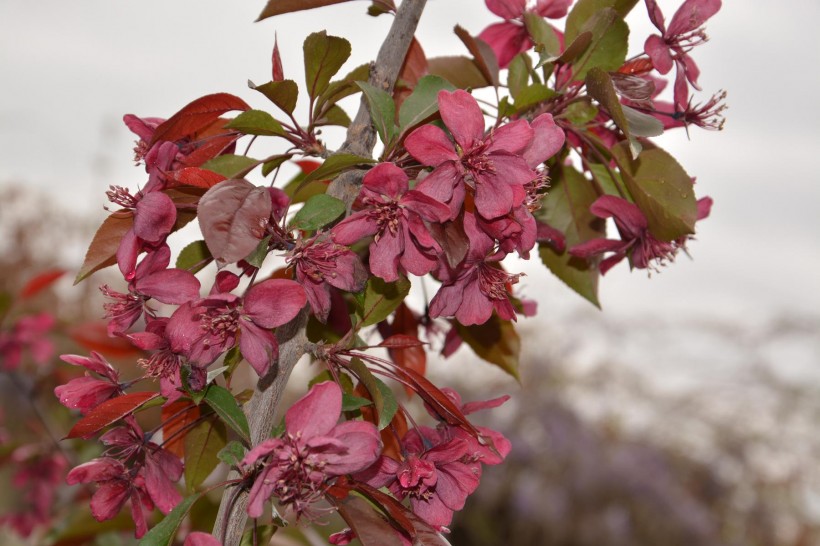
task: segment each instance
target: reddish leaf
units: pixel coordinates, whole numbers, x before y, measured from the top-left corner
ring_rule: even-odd
[[[421,46],[414,37],[407,52],[393,92],[393,96],[396,110],[397,113],[405,99],[409,96],[421,77],[428,74],[428,65],[426,56]]]
[[[178,457],[182,458],[184,454],[184,439],[187,434],[178,432],[198,419],[200,414],[199,407],[194,404],[191,400],[178,400],[162,407],[161,413],[163,437],[165,441],[163,447],[173,453]]]
[[[399,543],[399,537],[394,535],[400,532],[396,530],[365,501],[361,497],[349,495],[345,498],[333,501],[342,517],[353,531],[363,546],[380,546],[390,543]],[[388,537],[394,537],[391,542]]]
[[[426,344],[417,338],[411,335],[399,334],[395,334],[386,339],[379,344],[380,347],[385,347],[391,349],[402,349],[422,347]]]
[[[275,35],[275,42],[272,55],[272,81],[284,81],[284,75],[282,62],[278,46],[278,39]]]
[[[66,270],[54,269],[42,273],[36,276],[27,283],[23,288],[20,294],[22,298],[28,298],[38,293],[52,284],[66,273]]]
[[[268,2],[256,21],[259,21],[277,15],[331,5],[344,2],[349,0],[268,0]]]
[[[150,143],[151,145],[159,140],[174,141],[192,135],[204,129],[210,125],[224,113],[234,110],[249,110],[250,106],[236,96],[225,93],[218,93],[199,98],[188,104],[166,121],[157,127]]]
[[[98,406],[76,423],[69,433],[65,438],[79,438],[88,439],[105,427],[130,414],[147,402],[160,396],[157,392],[137,392],[123,395],[109,400]]]
[[[420,375],[424,375],[426,370],[426,352],[424,348],[425,344],[413,335],[395,334],[380,344],[382,346],[388,347],[388,352],[391,358],[395,363],[399,367],[412,370]],[[409,397],[414,391],[408,387],[404,387]]]
[[[270,196],[266,188],[258,187],[243,179],[232,179],[221,183],[208,190],[201,198],[198,207],[198,218],[205,241],[213,257],[221,264],[237,262],[250,254],[264,237],[266,228],[272,209]]]
[[[294,162],[300,167],[303,174],[307,175],[311,173],[321,166],[322,163],[317,161],[311,160],[299,160]]]
[[[494,52],[487,43],[480,39],[472,36],[463,28],[457,25],[454,30],[456,34],[473,56],[476,64],[484,77],[496,87],[499,85],[499,68],[497,59]]]
[[[96,351],[112,357],[120,357],[129,356],[142,352],[126,339],[121,337],[109,337],[107,331],[107,324],[103,321],[93,321],[76,325],[71,328],[69,332],[69,337],[78,344],[90,351]]]
[[[133,226],[133,215],[129,212],[115,212],[108,216],[97,230],[87,251],[83,264],[74,281],[75,285],[96,271],[116,263],[116,253],[122,238]]]
[[[233,132],[229,134],[209,136],[198,134],[197,148],[191,152],[183,159],[183,163],[187,166],[192,167],[198,167],[227,151],[232,150],[232,146],[242,135]],[[217,123],[223,125],[229,121],[220,118]]]
[[[173,171],[172,176],[169,178],[167,186],[171,188],[183,185],[208,189],[220,182],[227,180],[224,176],[209,170],[195,167],[188,167]]]
[[[411,540],[415,539],[415,527],[412,522],[407,516],[409,511],[403,504],[393,497],[365,483],[355,482],[352,488],[365,496],[377,506],[391,519],[395,526],[407,535]]]

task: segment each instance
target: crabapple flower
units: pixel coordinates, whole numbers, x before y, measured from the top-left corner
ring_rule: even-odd
[[[370,269],[373,274],[389,282],[398,280],[400,270],[421,276],[436,268],[437,256],[442,252],[439,244],[433,239],[423,221],[444,222],[450,215],[450,210],[447,206],[422,192],[409,189],[408,177],[403,170],[391,163],[380,163],[365,175],[359,201],[365,209],[353,214],[332,228],[333,240],[344,245],[349,245],[365,237],[375,235],[374,240],[370,245]]]
[[[183,394],[180,370],[186,362],[184,355],[172,351],[167,329],[168,318],[163,317],[148,321],[145,331],[131,334],[127,336],[132,343],[139,348],[146,351],[155,351],[147,358],[138,359],[138,364],[145,369],[147,377],[158,378],[160,383],[160,392],[166,399],[166,405],[175,401]],[[188,383],[192,390],[198,391],[205,387],[206,369],[191,365],[188,379]]]
[[[430,303],[430,317],[453,316],[463,325],[482,324],[488,320],[494,311],[504,320],[516,320],[515,310],[509,299],[508,285],[517,283],[521,274],[508,274],[495,264],[505,257],[504,251],[494,251],[495,242],[477,227],[476,219],[472,214],[464,213],[464,229],[469,241],[469,249],[464,260],[455,270],[451,270],[443,263],[436,275],[444,283]]]
[[[373,424],[365,421],[348,421],[337,424],[342,408],[342,391],[334,382],[324,382],[316,385],[287,411],[285,417],[285,431],[283,437],[266,440],[246,454],[242,462],[243,467],[251,467],[261,461],[262,465],[250,491],[247,512],[254,519],[262,514],[264,502],[274,496],[281,505],[292,508],[297,516],[305,515],[313,503],[321,499],[331,480],[337,476],[358,472],[370,466],[378,459],[381,448],[379,433]]]
[[[357,254],[346,247],[338,244],[324,233],[305,240],[297,241],[295,247],[287,254],[286,261],[295,268],[296,280],[304,289],[314,315],[323,323],[327,320],[331,307],[331,287],[350,292],[362,291],[368,275]]]
[[[409,153],[422,164],[433,167],[433,171],[417,185],[415,189],[450,207],[450,219],[454,219],[460,211],[468,187],[474,192],[476,211],[486,219],[493,219],[507,214],[526,200],[524,185],[538,177],[522,155],[531,145],[535,132],[526,120],[517,120],[504,125],[485,136],[483,115],[476,99],[463,90],[438,92],[438,100],[442,119],[456,141],[454,145],[443,130],[433,125],[425,125],[417,129],[406,138],[405,145]]]
[[[52,341],[46,337],[49,331],[53,328],[55,321],[54,317],[48,313],[42,313],[21,317],[9,330],[0,330],[0,369],[11,371],[19,367],[23,360],[24,351],[28,350],[35,363],[44,364],[53,356],[54,348]]]
[[[651,22],[662,33],[649,36],[644,45],[645,52],[650,58],[655,68],[662,74],[668,74],[675,65],[676,77],[674,88],[675,104],[677,110],[684,111],[688,103],[688,88],[687,81],[696,89],[700,89],[697,82],[700,71],[688,53],[691,49],[707,40],[706,35],[701,27],[710,18],[721,9],[721,0],[686,0],[675,13],[668,27],[666,27],[663,15],[655,0],[645,0]]]
[[[542,17],[557,19],[566,16],[571,0],[538,0],[534,7],[527,9],[526,0],[485,0],[486,7],[496,15],[504,19],[501,23],[492,24],[481,32],[478,37],[486,42],[493,50],[501,68],[506,68],[516,55],[531,48],[533,43],[524,23],[524,15],[529,12]]]
[[[12,477],[12,483],[17,493],[16,503],[17,512],[10,511],[0,516],[0,526],[8,526],[23,537],[29,537],[37,527],[52,525],[52,513],[59,485],[64,479],[67,462],[64,456],[58,452],[52,453],[44,452],[36,446],[31,444],[22,446],[12,451],[10,459],[16,467]]]
[[[220,542],[210,534],[202,532],[192,532],[185,539],[183,546],[223,546]]]
[[[270,279],[252,286],[243,298],[227,292],[218,292],[205,298],[181,305],[171,317],[166,328],[170,343],[170,349],[175,353],[185,355],[191,362],[200,366],[207,366],[238,342],[242,353],[260,377],[265,375],[278,356],[278,343],[271,330],[288,322],[295,317],[304,306],[307,300],[305,290],[294,281],[282,279]]]
[[[54,393],[62,405],[71,409],[78,409],[82,414],[86,414],[107,400],[123,393],[123,387],[119,381],[119,374],[101,354],[92,350],[90,358],[77,355],[61,355],[60,359],[72,365],[84,367],[87,371],[83,377],[73,379],[66,384],[55,388]],[[101,377],[99,379],[89,374],[90,371]]]
[[[685,247],[686,237],[670,242],[657,240],[649,231],[648,222],[643,212],[635,205],[621,198],[609,195],[605,195],[598,198],[590,207],[590,211],[600,218],[613,218],[621,236],[621,240],[594,239],[571,248],[569,252],[574,256],[586,259],[609,252],[615,253],[604,259],[599,266],[602,275],[623,259],[629,256],[631,267],[639,269],[656,269],[652,262],[663,265],[668,261],[672,262],[679,249]],[[712,200],[706,196],[698,201],[698,221],[708,216]]]

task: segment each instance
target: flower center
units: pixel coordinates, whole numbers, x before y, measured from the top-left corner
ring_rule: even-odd
[[[461,159],[463,166],[475,177],[487,173],[495,173],[496,171],[493,163],[486,151],[486,144],[479,142],[463,155]]]
[[[370,211],[369,215],[377,221],[378,231],[375,236],[376,243],[387,229],[394,235],[397,234],[400,221],[403,213],[401,208],[397,201],[391,200],[386,202],[376,201],[375,199],[367,198],[363,200],[365,204],[373,207]]]
[[[133,209],[137,206],[138,199],[131,194],[126,188],[119,186],[111,185],[106,193],[107,196],[110,202],[119,205],[125,209]]]
[[[221,345],[235,336],[238,326],[239,313],[236,306],[226,305],[216,307],[209,307],[200,317],[200,326],[207,334],[202,343],[206,348],[212,345]]]
[[[145,369],[148,376],[154,378],[167,378],[172,376],[179,368],[181,364],[179,355],[178,355],[167,349],[155,353],[149,358],[138,359],[138,364]]]
[[[303,245],[300,243],[286,260],[288,264],[295,263],[298,268],[306,275],[315,281],[320,282],[327,276],[335,278],[337,276],[336,267],[336,260],[344,253],[345,247],[329,242],[319,242]]]
[[[480,291],[489,298],[499,300],[508,298],[508,287],[513,284],[516,284],[521,274],[510,274],[500,269],[490,266],[485,263],[481,263],[478,267],[478,281]]]
[[[143,305],[147,298],[136,294],[132,292],[125,294],[112,290],[108,285],[101,285],[100,290],[105,296],[113,301],[104,303],[103,306],[105,313],[105,318],[118,318],[126,316],[139,310]]]

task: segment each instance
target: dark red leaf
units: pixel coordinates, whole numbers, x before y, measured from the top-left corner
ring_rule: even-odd
[[[194,134],[209,126],[224,113],[235,110],[249,110],[250,106],[236,96],[225,93],[218,93],[199,98],[188,104],[166,121],[157,127],[150,144],[161,140],[174,141]]]
[[[365,483],[357,482],[353,482],[353,489],[365,496],[375,504],[390,518],[397,528],[402,530],[412,541],[415,537],[416,531],[414,525],[408,516],[409,511],[403,504],[393,497]]]
[[[386,347],[392,349],[401,349],[422,347],[426,344],[414,336],[402,334],[395,334],[386,339],[379,344],[380,347]]]
[[[349,0],[268,0],[267,4],[259,16],[257,20],[258,21],[277,15],[315,8],[344,2]]]
[[[356,535],[362,546],[380,546],[387,544],[399,543],[398,531],[393,528],[367,501],[357,496],[350,495],[343,499],[332,501],[338,509],[340,514]]]
[[[484,41],[476,37],[471,36],[467,30],[457,25],[454,30],[456,34],[474,57],[474,61],[484,77],[496,87],[499,85],[499,67],[497,59],[491,47]]]
[[[278,46],[278,39],[279,38],[275,37],[275,42],[272,55],[272,81],[284,81],[284,76],[282,62]]]
[[[196,167],[187,167],[171,172],[172,176],[169,177],[167,187],[172,188],[184,185],[208,189],[220,182],[227,180],[224,176],[209,170]]]
[[[161,395],[155,392],[137,392],[123,395],[109,400],[98,406],[76,423],[69,433],[66,438],[78,438],[88,439],[105,427],[132,413],[142,405],[151,400]]]
[[[124,235],[133,227],[133,215],[129,212],[114,212],[106,218],[96,232],[88,249],[82,266],[75,279],[74,284],[78,283],[96,271],[116,263],[116,252]]]
[[[190,400],[178,400],[162,407],[161,413],[163,437],[165,440],[163,447],[182,459],[184,455],[184,441],[186,434],[180,432],[187,426],[197,420],[200,414],[199,408]]]
[[[300,168],[303,174],[307,175],[311,173],[321,166],[321,162],[310,160],[299,160],[295,162]]]
[[[22,298],[28,298],[38,293],[52,284],[66,273],[66,271],[61,269],[54,269],[41,273],[30,280],[23,288],[20,294]]]
[[[197,135],[198,140],[196,149],[189,153],[182,161],[186,166],[193,167],[198,167],[210,160],[220,155],[224,152],[232,151],[232,146],[242,135],[234,133],[226,134],[216,136],[203,136],[201,133]],[[229,121],[219,119],[218,123],[223,125]]]

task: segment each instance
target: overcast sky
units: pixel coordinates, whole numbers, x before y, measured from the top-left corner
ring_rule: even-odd
[[[31,184],[72,207],[103,218],[104,191],[110,183],[134,187],[144,181],[144,172],[131,164],[133,137],[120,122],[123,113],[166,117],[197,96],[223,91],[239,95],[256,107],[267,107],[246,86],[246,80],[267,81],[274,33],[278,33],[286,75],[301,81],[301,43],[307,34],[322,29],[350,40],[354,50],[347,69],[372,59],[391,19],[364,17],[367,2],[360,1],[253,23],[263,1],[219,2],[213,0],[119,1],[1,0],[0,15],[0,184]],[[622,264],[602,279],[601,300],[608,314],[616,317],[645,313],[721,316],[752,319],[790,311],[815,314],[820,305],[820,216],[816,211],[820,190],[815,157],[820,153],[820,109],[813,103],[820,94],[820,50],[814,40],[820,7],[816,0],[792,0],[787,4],[760,0],[728,1],[707,26],[711,41],[693,52],[702,72],[703,100],[722,87],[729,91],[726,129],[721,134],[692,129],[690,142],[682,132],[657,139],[698,179],[698,191],[716,199],[711,218],[699,225],[698,240],[689,245],[694,261],[685,257],[650,279]],[[429,56],[463,52],[451,29],[458,22],[475,35],[494,19],[479,0],[430,0],[417,34]],[[542,316],[548,319],[551,310],[585,304],[538,264],[531,264],[524,282],[528,294],[540,300]],[[641,2],[630,19],[634,41],[630,54],[636,53],[650,28]],[[680,1],[658,1],[669,20]]]

